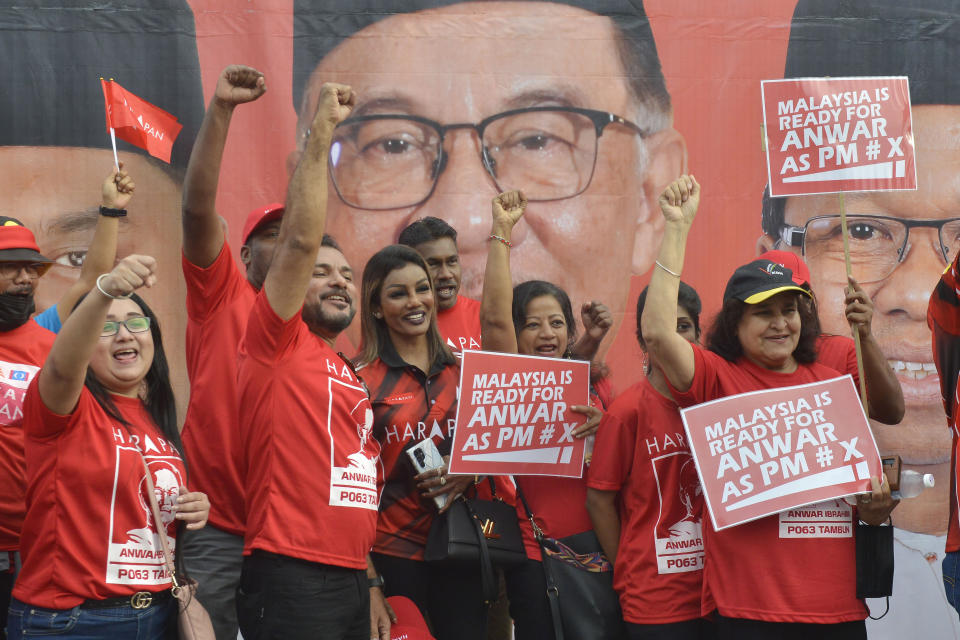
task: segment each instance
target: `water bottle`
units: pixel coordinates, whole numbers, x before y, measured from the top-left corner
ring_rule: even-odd
[[[935,486],[935,480],[933,474],[922,474],[913,470],[903,470],[900,475],[900,479],[899,490],[892,492],[893,499],[912,498],[918,496],[927,488],[931,488]]]

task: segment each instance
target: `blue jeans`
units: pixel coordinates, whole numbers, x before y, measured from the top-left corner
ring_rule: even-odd
[[[942,563],[942,576],[946,597],[950,605],[960,613],[960,551],[954,552],[947,552]]]
[[[176,609],[175,601],[140,610],[125,606],[115,608],[89,609],[78,606],[71,609],[55,610],[32,606],[13,598],[10,605],[7,626],[7,639],[12,640],[53,636],[63,640],[113,640],[121,638],[125,640],[164,640],[169,623],[173,622]]]

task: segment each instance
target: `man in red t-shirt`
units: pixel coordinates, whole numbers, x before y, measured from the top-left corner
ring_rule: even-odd
[[[34,294],[39,279],[49,268],[53,261],[41,255],[32,232],[14,218],[0,216],[0,398],[0,525],[0,629],[5,629],[12,588],[21,528],[25,514],[25,471],[22,406],[27,388],[43,363],[53,343],[55,335],[30,319],[35,309]]]
[[[367,392],[349,362],[332,348],[337,337],[353,320],[357,292],[349,263],[332,240],[324,237],[328,178],[328,157],[336,125],[347,117],[356,101],[349,86],[326,83],[320,93],[305,152],[289,184],[287,206],[271,264],[253,305],[239,351],[237,384],[241,440],[244,453],[246,521],[243,564],[237,606],[240,630],[247,638],[389,640],[390,621],[379,578],[368,559],[375,536],[382,471],[379,443],[372,437],[373,413]]]
[[[258,99],[266,90],[264,76],[254,69],[234,65],[222,70],[190,157],[183,189],[183,245],[182,266],[187,287],[186,361],[192,392],[182,433],[183,443],[190,464],[191,484],[210,496],[211,508],[208,526],[186,536],[183,548],[189,573],[199,581],[198,597],[210,614],[218,638],[236,638],[238,629],[235,599],[240,580],[244,527],[243,484],[236,400],[236,355],[254,301],[271,262],[284,205],[272,204],[251,211],[243,228],[240,256],[245,272],[238,265],[225,238],[224,227],[215,207],[221,161],[230,123],[235,106]]]

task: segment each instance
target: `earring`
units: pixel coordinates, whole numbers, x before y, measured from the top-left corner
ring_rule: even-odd
[[[373,312],[373,316],[377,319],[382,319],[382,313],[380,312]]]

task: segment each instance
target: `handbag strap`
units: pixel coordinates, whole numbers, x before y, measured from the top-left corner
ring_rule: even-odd
[[[540,547],[542,559],[541,563],[543,568],[546,585],[546,594],[550,608],[554,631],[556,640],[564,640],[562,617],[560,611],[559,588],[550,566],[544,547],[544,533],[536,523],[534,516],[519,484],[515,482],[517,495],[532,527],[534,535]]]
[[[467,500],[463,500],[468,515],[474,526],[475,531],[477,535],[481,577],[481,583],[484,600],[486,605],[491,605],[497,598],[498,593],[497,584],[494,575],[494,570],[482,524]]]
[[[543,532],[535,522],[535,518],[526,500],[520,485],[515,480],[516,493],[521,502],[523,508],[532,527],[534,536],[538,543],[542,546],[542,542],[544,537]]]
[[[155,525],[163,552],[165,563],[170,574],[172,583],[172,590],[175,596],[181,587],[177,580],[174,559],[170,549],[166,528],[163,524],[158,504],[156,498],[156,491],[152,476],[143,453],[138,448],[138,452],[140,456],[144,469],[148,492],[148,496]]]

